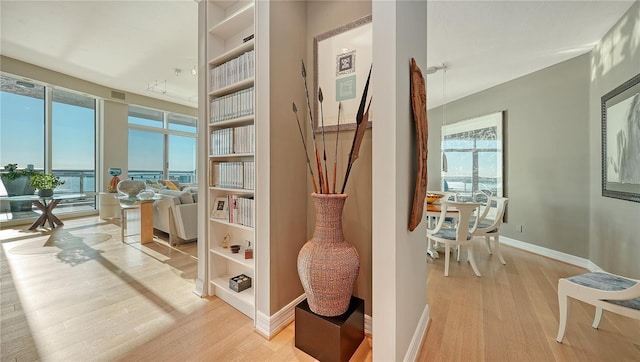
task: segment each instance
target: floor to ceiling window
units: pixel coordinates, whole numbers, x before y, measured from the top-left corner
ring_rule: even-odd
[[[52,112],[51,121],[52,125],[51,140],[51,171],[67,181],[57,189],[61,191],[77,193],[96,192],[95,171],[96,165],[95,158],[95,120],[96,116],[95,99],[85,96],[56,89],[52,89]]]
[[[145,180],[175,179],[183,183],[196,183],[196,152],[197,118],[130,105],[129,107],[128,174],[130,178]]]
[[[96,98],[16,78],[6,75],[1,75],[0,104],[0,165],[16,164],[19,169],[32,168],[36,171],[51,173],[64,179],[65,183],[54,190],[55,194],[70,193],[84,193],[88,197],[60,202],[56,213],[65,212],[95,210],[96,140]],[[6,216],[8,208],[3,205],[1,220],[36,217],[37,214],[30,206],[15,215]]]
[[[0,75],[1,88],[0,93],[0,165],[17,164],[18,168],[26,168],[28,164],[39,169],[44,169],[45,151],[44,137],[45,131],[45,90],[44,86]]]

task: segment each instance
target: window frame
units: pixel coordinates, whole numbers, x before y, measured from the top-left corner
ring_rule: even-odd
[[[194,154],[195,168],[195,172],[192,176],[192,183],[197,182],[198,169],[197,156],[198,132],[198,118],[184,114],[147,107],[129,103],[128,107],[127,118],[128,132],[132,130],[161,134],[163,135],[163,149],[162,153],[163,157],[161,175],[162,179],[170,179],[170,169],[169,160],[171,144],[169,140],[170,136],[177,136],[193,138],[195,141],[196,149]],[[131,123],[129,121],[132,116],[131,108],[147,110],[151,112],[162,112],[162,127],[156,127]],[[191,118],[194,120],[195,132],[190,132],[170,129],[170,119],[172,115],[182,118]],[[127,173],[129,176],[130,167],[128,165]],[[128,149],[128,158],[130,151]],[[141,179],[146,179],[141,176]]]

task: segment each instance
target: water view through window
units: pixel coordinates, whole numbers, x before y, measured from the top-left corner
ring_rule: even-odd
[[[183,183],[196,183],[196,150],[197,118],[158,111],[137,106],[129,105],[128,177],[136,179],[147,180],[175,179]]]
[[[0,108],[0,165],[16,164],[19,169],[30,168],[42,172],[46,171],[62,178],[66,182],[54,190],[55,194],[74,193],[85,193],[88,197],[61,202],[57,210],[62,213],[65,209],[74,211],[95,209],[95,161],[96,139],[95,135],[96,121],[96,102],[95,98],[55,88],[50,88],[33,82],[1,75]],[[17,211],[10,203],[3,201],[0,211],[2,220],[34,217],[38,215],[28,204],[12,215],[9,211]],[[3,195],[17,196],[32,193],[34,189],[27,187],[6,189],[3,182],[2,189]],[[50,115],[45,112],[48,104],[52,105]]]

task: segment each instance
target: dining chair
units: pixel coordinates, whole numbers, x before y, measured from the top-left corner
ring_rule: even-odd
[[[440,194],[444,196],[433,204],[440,204],[441,201],[457,201],[457,193],[448,191],[429,191],[428,189],[427,194]],[[437,250],[439,246],[437,242],[432,243],[431,239],[427,239],[428,244],[427,247],[427,252],[430,257],[434,259],[439,259],[439,254]],[[437,217],[430,214],[432,213],[427,212],[426,217],[427,225],[427,229],[433,229],[437,224],[439,217],[439,213]],[[447,216],[445,216],[445,225],[452,226],[456,219],[456,212],[449,212]],[[425,200],[425,209],[428,210],[429,206]]]
[[[473,245],[474,233],[476,229],[479,218],[478,216],[480,205],[479,203],[466,203],[450,201],[441,201],[441,214],[435,227],[427,230],[427,236],[429,243],[433,242],[442,243],[445,247],[445,264],[444,275],[448,276],[450,257],[450,250],[452,245],[460,247],[466,246],[468,259],[476,276],[481,276],[475,261]],[[447,210],[452,208],[456,209],[458,214],[457,221],[452,227],[445,224],[445,218]],[[470,224],[471,216],[475,211],[476,215],[474,223]]]
[[[138,193],[144,190],[146,186],[144,181],[134,180],[123,180],[118,183],[116,188],[118,192],[121,211],[121,241],[125,243],[125,236],[130,236],[125,234],[125,229],[127,229],[127,212],[131,210],[139,208],[136,197]]]
[[[486,206],[482,211],[473,236],[484,237],[487,249],[490,255],[495,251],[500,261],[503,265],[507,265],[501,252],[499,238],[499,231],[508,202],[508,198],[504,197],[492,196],[488,197]],[[491,242],[492,237],[494,245],[492,249]],[[473,219],[470,223],[474,223]]]
[[[565,332],[569,310],[568,298],[570,297],[592,305],[596,307],[594,320],[592,326],[597,330],[604,310],[632,318],[640,320],[640,280],[633,279],[605,272],[592,272],[576,276],[559,279],[558,286],[559,318],[559,328],[556,341],[562,343]]]

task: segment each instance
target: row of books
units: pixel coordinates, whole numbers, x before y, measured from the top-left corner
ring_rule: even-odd
[[[211,132],[210,155],[221,155],[240,154],[255,153],[255,125],[248,125],[246,126],[215,130]]]
[[[254,114],[254,88],[252,87],[218,98],[212,99],[210,105],[210,123],[215,123]]]
[[[229,223],[244,225],[250,227],[255,227],[255,201],[253,197],[249,195],[228,195],[229,215]]]
[[[254,69],[255,67],[254,55],[256,51],[252,50],[213,68],[210,74],[211,90],[213,91],[239,82],[254,77],[255,73]]]
[[[236,161],[234,162],[221,162],[213,163],[211,169],[211,176],[210,184],[215,187],[240,189],[255,190],[255,161]]]

